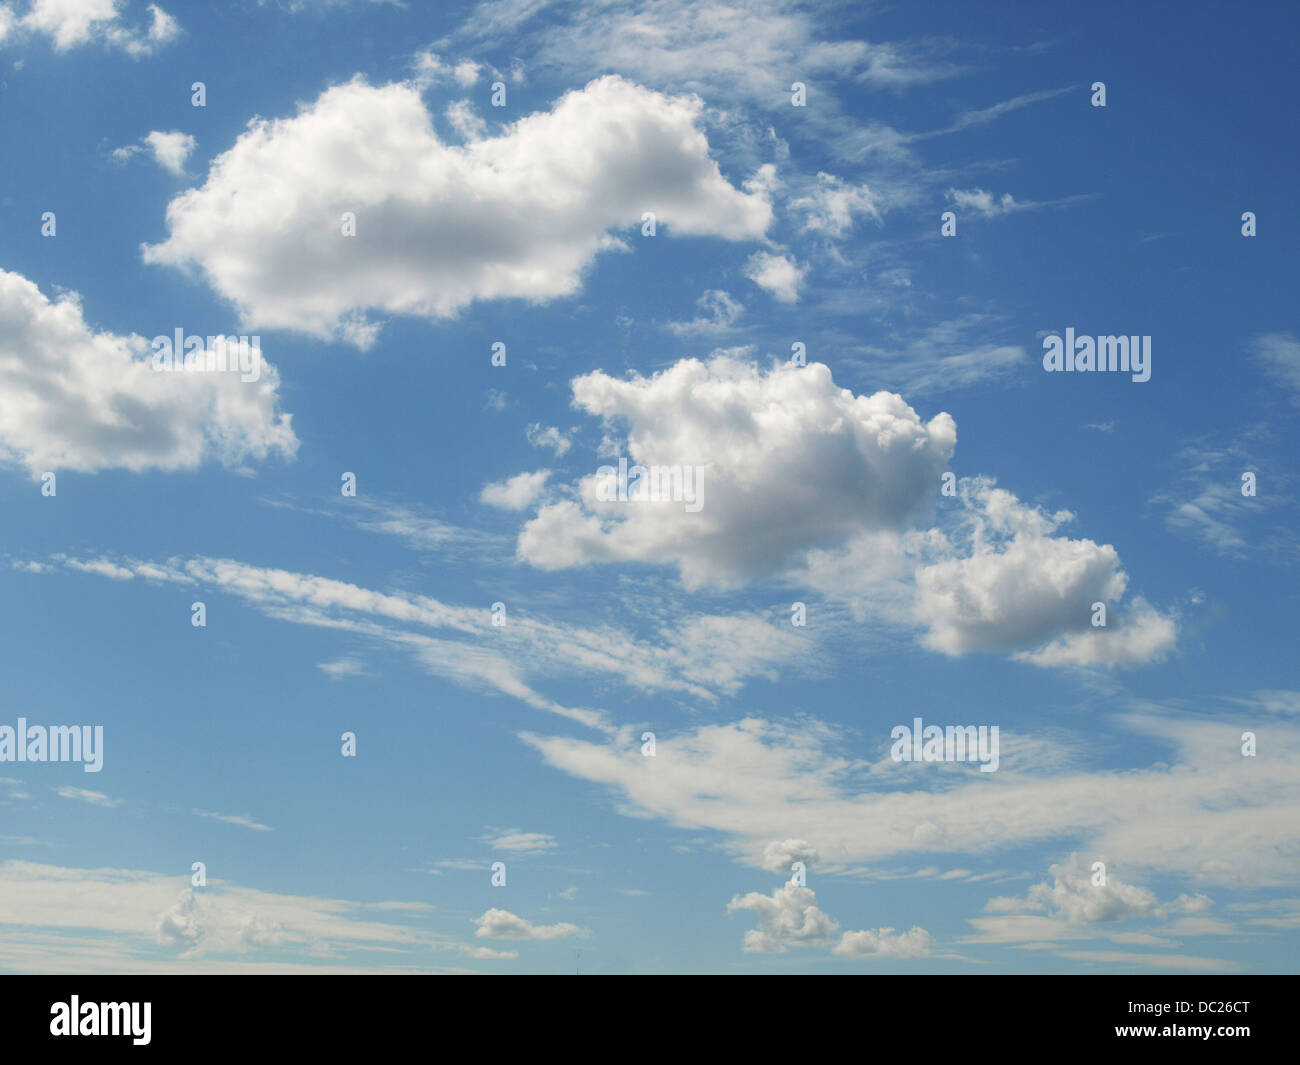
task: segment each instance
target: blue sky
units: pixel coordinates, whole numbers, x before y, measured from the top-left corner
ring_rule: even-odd
[[[0,763],[0,971],[991,972],[1287,972],[1300,925],[1300,685],[1291,666],[1297,548],[1292,443],[1300,401],[1300,326],[1293,311],[1296,151],[1277,118],[1293,95],[1293,7],[1189,5],[1170,16],[1105,2],[1080,15],[1033,5],[716,3],[232,4],[17,0],[0,6],[0,630],[7,724],[103,726],[103,770],[68,762]],[[919,716],[927,725],[999,727],[999,768],[891,759],[891,731]],[[1149,336],[1152,374],[1044,372],[1044,336]],[[153,338],[256,336],[259,374],[154,372]],[[600,500],[600,468],[619,460],[702,470],[700,503]]]

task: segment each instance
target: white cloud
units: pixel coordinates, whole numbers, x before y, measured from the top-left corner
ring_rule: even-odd
[[[21,24],[28,29],[43,33],[51,37],[56,50],[63,51],[88,42],[95,31],[102,32],[106,25],[117,20],[117,0],[34,0]]]
[[[1255,361],[1271,379],[1291,393],[1291,402],[1300,407],[1300,339],[1291,333],[1273,333],[1255,337],[1251,344]]]
[[[1052,201],[1017,201],[1009,192],[999,196],[982,189],[962,190],[950,188],[947,193],[949,199],[959,211],[966,211],[987,219],[1019,212],[1069,206],[1093,198],[1089,195],[1071,196]]]
[[[845,932],[831,951],[834,955],[847,957],[890,957],[908,959],[925,956],[931,953],[934,941],[930,933],[916,925],[906,932],[896,933],[893,928],[883,928],[872,931],[866,930]]]
[[[94,42],[101,42],[111,48],[121,49],[133,58],[151,55],[180,35],[180,26],[174,18],[155,4],[148,5],[149,22],[147,27],[130,26],[121,21],[125,4],[120,0],[34,0],[21,18],[16,18],[12,8],[5,8],[0,16],[0,41],[6,37],[5,31],[23,31],[48,37],[56,52],[64,52]]]
[[[640,225],[642,212],[652,211],[669,234],[761,239],[772,216],[766,197],[737,190],[723,177],[696,122],[703,104],[693,97],[666,97],[611,75],[565,95],[549,110],[518,120],[498,135],[460,146],[440,142],[416,87],[400,84],[372,87],[360,79],[328,89],[294,118],[254,121],[233,147],[213,162],[205,185],[179,195],[167,208],[168,238],[144,249],[146,262],[198,267],[215,290],[238,306],[246,322],[347,339],[362,348],[373,342],[385,313],[447,318],[478,300],[518,298],[542,302],[577,293],[584,270],[601,251],[627,247],[616,234]],[[356,215],[356,236],[340,235],[343,212]]]
[[[879,220],[880,214],[873,195],[867,186],[850,184],[831,174],[818,172],[815,183],[807,192],[791,198],[789,205],[791,210],[804,216],[803,231],[823,233],[832,238],[842,238],[852,227],[857,216],[868,216]]]
[[[511,830],[483,839],[493,850],[525,853],[538,853],[554,849],[558,846],[553,836],[546,833],[523,832],[516,830]]]
[[[1242,931],[1231,923],[1203,916],[1214,904],[1204,893],[1182,894],[1163,905],[1150,890],[1124,881],[1107,867],[1104,884],[1092,868],[1093,859],[1076,853],[1048,870],[1051,880],[1032,885],[1024,897],[997,897],[987,900],[984,916],[969,919],[975,931],[965,942],[1045,945],[1091,939],[1107,939],[1124,945],[1176,946],[1178,936],[1207,935],[1240,935]],[[1150,955],[1148,964],[1180,967],[1174,955]],[[1081,957],[1076,952],[1058,951],[1064,957]],[[1145,922],[1134,930],[1131,922]]]
[[[1018,204],[1011,194],[1003,194],[999,200],[993,193],[980,189],[967,190],[949,189],[948,196],[955,206],[963,210],[969,210],[985,218],[989,218],[1032,207],[1032,204]]]
[[[1021,346],[991,342],[987,337],[996,320],[988,314],[970,314],[926,327],[916,334],[888,345],[863,345],[858,349],[866,358],[854,360],[854,368],[864,380],[876,382],[909,395],[951,391],[994,378],[1005,378],[1030,364],[1029,356]]]
[[[487,134],[487,124],[477,113],[466,99],[449,104],[445,112],[448,122],[465,141],[473,141],[481,139]]]
[[[200,817],[246,828],[256,831],[272,831],[271,827],[261,823],[246,815],[230,815],[195,809],[194,814]]]
[[[535,472],[518,474],[502,482],[490,483],[484,486],[480,494],[480,501],[491,506],[508,510],[522,510],[533,504],[543,493],[551,471],[541,470]]]
[[[88,562],[72,559],[65,559],[64,563],[68,568],[81,572],[97,574],[115,580],[129,580],[134,579],[135,573],[132,569],[118,565],[106,559],[93,560]]]
[[[779,841],[773,841],[764,848],[761,864],[762,868],[768,871],[782,873],[791,872],[792,863],[802,861],[807,866],[814,864],[819,856],[815,848],[805,840],[788,839]]]
[[[1138,666],[1162,659],[1176,646],[1177,625],[1173,617],[1161,613],[1139,596],[1135,596],[1125,612],[1110,614],[1106,628],[1091,628],[1071,633],[1034,652],[1018,652],[1015,657],[1044,667],[1063,666]]]
[[[91,790],[67,786],[61,786],[55,789],[60,797],[82,801],[93,805],[110,808],[122,805],[126,800],[111,798],[103,793]]]
[[[378,500],[355,498],[348,501],[346,515],[358,528],[368,532],[397,537],[414,550],[438,552],[445,557],[479,548],[489,549],[495,553],[504,543],[498,536],[455,525],[426,515],[411,507]],[[340,513],[336,510],[331,512],[332,516]]]
[[[611,728],[605,712],[564,706],[538,692],[525,677],[586,675],[612,679],[642,691],[675,692],[709,703],[736,692],[753,676],[775,677],[779,665],[801,670],[818,660],[817,648],[795,629],[754,613],[682,616],[677,610],[664,611],[646,637],[612,625],[575,625],[540,617],[512,603],[507,626],[493,627],[487,606],[450,604],[425,596],[387,594],[319,576],[251,566],[228,559],[199,558],[158,564],[124,559],[114,567],[151,581],[207,586],[238,596],[267,615],[285,621],[351,633],[380,641],[413,656],[421,668],[470,688],[494,690],[600,730]],[[67,569],[97,572],[101,570],[60,555],[51,558]]]
[[[1170,487],[1152,496],[1152,502],[1166,507],[1165,524],[1170,530],[1195,538],[1220,555],[1241,559],[1264,552],[1289,559],[1295,556],[1298,541],[1295,534],[1293,477],[1278,457],[1261,458],[1252,453],[1263,445],[1267,436],[1257,425],[1226,442],[1212,443],[1202,440],[1181,449],[1175,457],[1179,467]],[[1281,521],[1266,521],[1274,508],[1292,506],[1292,513]],[[1256,481],[1256,495],[1243,495],[1243,475],[1249,473]]]
[[[844,932],[836,942],[838,923],[820,910],[813,890],[788,883],[776,889],[771,896],[756,892],[734,897],[728,905],[728,912],[748,910],[758,913],[758,927],[745,932],[744,951],[759,953],[784,953],[791,947],[830,947],[832,955],[849,957],[888,956],[900,958],[916,958],[930,953],[934,939],[923,929],[916,927],[905,933],[895,933],[893,928]]]
[[[364,671],[361,661],[356,658],[348,656],[330,662],[318,663],[317,668],[321,669],[330,680],[339,680],[346,677],[364,675]]]
[[[467,944],[457,947],[461,952],[470,957],[481,960],[511,960],[518,958],[518,951],[511,950],[501,951],[484,946]]]
[[[0,863],[0,895],[5,899],[0,924],[58,932],[49,946],[57,947],[59,940],[75,947],[84,941],[72,933],[84,931],[111,938],[115,948],[103,967],[153,956],[155,943],[179,949],[179,958],[242,953],[273,946],[327,954],[367,944],[410,946],[419,938],[410,928],[357,920],[347,914],[361,905],[344,901],[277,894],[245,889],[211,877],[201,893],[191,890],[189,875],[169,876],[138,870],[65,868],[20,861]],[[155,970],[169,969],[169,962],[154,960]]]
[[[1126,868],[1184,877],[1201,884],[1289,885],[1300,872],[1300,728],[1277,719],[1269,722],[1270,744],[1254,758],[1242,758],[1236,742],[1245,721],[1200,718],[1163,711],[1123,716],[1118,722],[1142,747],[1154,743],[1160,748],[1148,764],[1118,772],[1065,769],[1047,773],[1005,765],[995,774],[970,773],[943,781],[917,777],[909,789],[896,773],[869,773],[847,752],[844,737],[807,718],[788,724],[752,718],[658,736],[656,758],[644,759],[634,736],[597,743],[525,733],[522,737],[554,768],[613,790],[624,815],[659,819],[686,832],[717,831],[727,849],[746,864],[762,868],[772,840],[801,840],[817,851],[820,875],[901,855],[977,854],[1049,841],[1079,845],[1080,853],[1123,854]]]
[[[744,270],[745,276],[770,293],[781,303],[795,303],[799,297],[799,288],[806,270],[789,257],[761,251],[753,254],[746,263]]]
[[[552,450],[558,457],[562,457],[571,448],[571,441],[563,435],[557,427],[551,426],[543,426],[539,423],[532,423],[526,431],[526,437],[530,445],[540,448],[546,448]]]
[[[1108,870],[1104,886],[1095,882],[1091,864],[1075,853],[1066,863],[1052,865],[1049,870],[1052,881],[1032,885],[1025,899],[993,898],[985,908],[990,912],[1018,913],[1044,911],[1073,924],[1091,924],[1160,915],[1161,909],[1155,895],[1146,889],[1125,882]]]
[[[597,70],[615,69],[649,83],[707,90],[710,97],[746,97],[767,108],[789,107],[791,81],[843,78],[881,88],[898,89],[956,75],[958,67],[933,56],[938,42],[916,45],[846,39],[830,25],[823,27],[817,13],[783,0],[695,3],[690,0],[638,0],[629,4],[598,3],[577,5],[528,36],[538,42],[532,62],[581,77]],[[489,2],[479,4],[454,38],[461,40],[492,40],[512,33],[550,4]],[[828,31],[839,39],[825,39]]]
[[[458,84],[466,89],[476,83],[480,75],[480,65],[470,60],[463,60],[453,68],[453,75]]]
[[[721,333],[730,330],[742,315],[744,307],[727,292],[722,290],[707,290],[697,301],[697,306],[702,313],[692,320],[668,323],[666,328],[678,335],[687,335]]]
[[[549,940],[582,934],[582,929],[570,923],[563,922],[551,925],[535,925],[523,918],[503,909],[491,908],[475,921],[477,928],[475,935],[482,938],[493,938],[517,940]]]
[[[758,913],[758,927],[745,932],[744,947],[746,952],[769,953],[783,953],[791,946],[822,946],[837,929],[837,923],[818,908],[814,890],[786,883],[769,896],[756,892],[734,897],[728,904],[727,911],[749,910]]]
[[[229,466],[266,458],[273,451],[292,458],[298,445],[287,414],[279,412],[278,371],[262,359],[259,380],[243,381],[237,372],[157,372],[152,369],[149,343],[142,336],[97,332],[84,320],[78,295],[65,292],[52,302],[23,276],[0,269],[0,460],[26,467],[35,476],[46,470],[74,469],[88,471],[117,467],[135,471],[192,469],[211,457]],[[171,335],[170,323],[159,331]]]
[[[178,131],[163,132],[152,131],[143,139],[156,162],[169,172],[178,175],[183,174],[186,161],[196,146],[196,140],[192,135]]]
[[[956,440],[955,424],[946,413],[925,422],[896,394],[857,396],[835,385],[826,366],[814,363],[802,368],[783,365],[764,371],[740,358],[719,354],[706,363],[687,359],[649,378],[615,379],[597,370],[572,381],[575,405],[609,423],[626,423],[629,464],[702,467],[701,509],[690,514],[681,503],[601,501],[601,476],[591,474],[576,485],[578,499],[544,505],[519,534],[519,556],[541,568],[555,569],[595,562],[632,560],[677,565],[687,586],[732,584],[782,569],[811,547],[841,542],[863,529],[897,527],[928,506]]]
[[[468,59],[453,63],[445,59],[439,54],[428,49],[424,49],[416,53],[411,62],[414,84],[423,89],[436,85],[454,82],[462,88],[469,88],[478,81],[482,68],[480,64]]]
[[[1248,697],[1231,700],[1241,704],[1271,713],[1286,714],[1300,714],[1300,691],[1277,689],[1263,689],[1254,692]]]
[[[198,143],[192,135],[178,131],[151,131],[137,144],[114,149],[112,156],[116,162],[125,163],[137,154],[147,151],[158,165],[174,175],[184,175],[184,164]]]
[[[1039,651],[1020,651],[1020,657],[1039,665],[1132,665],[1157,659],[1173,649],[1176,633],[1174,622],[1136,597],[1127,612],[1115,607],[1125,592],[1128,580],[1113,546],[1051,535],[1073,517],[1067,510],[1049,514],[1020,502],[1014,495],[978,479],[961,483],[961,497],[967,511],[969,550],[918,568],[916,572],[916,618],[927,629],[922,642],[931,649],[955,656],[975,651],[1001,651],[1038,647]],[[1106,627],[1093,627],[1093,603],[1107,604]]]

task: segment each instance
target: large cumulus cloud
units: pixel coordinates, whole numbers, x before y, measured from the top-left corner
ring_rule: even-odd
[[[924,421],[900,396],[885,391],[862,397],[836,385],[826,365],[758,367],[739,355],[720,353],[707,361],[687,359],[654,376],[619,380],[597,370],[573,381],[574,405],[627,432],[625,457],[641,465],[702,467],[701,507],[691,514],[682,503],[601,501],[602,477],[595,472],[578,482],[573,498],[548,503],[523,529],[518,542],[521,557],[540,567],[551,569],[602,561],[648,561],[677,565],[687,586],[734,584],[787,567],[811,547],[839,542],[862,529],[899,528],[928,507],[956,441],[955,423],[945,412]]]
[[[600,251],[626,246],[615,233],[640,231],[643,212],[652,212],[668,234],[709,235],[734,240],[762,238],[773,214],[763,191],[743,192],[724,179],[696,122],[702,103],[695,97],[669,97],[610,75],[563,96],[552,109],[517,120],[495,136],[450,145],[441,139],[416,86],[400,82],[374,87],[359,79],[330,88],[293,118],[253,120],[231,149],[215,159],[204,185],[176,197],[167,208],[167,240],[144,248],[146,261],[199,269],[216,291],[237,305],[247,321],[258,328],[283,327],[323,337],[342,336],[362,347],[373,343],[382,314],[448,317],[477,300],[512,298],[545,301],[577,292],[583,271]],[[342,236],[343,212],[356,215],[356,236]]]
[[[0,461],[23,466],[36,476],[46,470],[123,468],[135,471],[191,469],[210,458],[231,465],[264,459],[273,452],[291,458],[298,446],[289,415],[280,411],[276,368],[263,361],[256,382],[230,372],[155,373],[148,342],[141,336],[98,331],[86,322],[77,295],[68,292],[51,301],[28,278],[0,269]]]

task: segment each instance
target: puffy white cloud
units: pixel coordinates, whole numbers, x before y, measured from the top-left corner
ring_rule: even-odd
[[[749,952],[770,953],[785,952],[789,946],[822,946],[837,929],[837,923],[818,908],[815,892],[807,887],[785,884],[775,890],[771,896],[756,892],[734,897],[728,904],[727,911],[750,910],[758,914],[758,928],[746,931],[744,939],[744,949]]]
[[[1018,204],[1010,193],[1004,195],[999,199],[989,192],[982,189],[965,190],[949,189],[948,196],[954,205],[960,209],[971,211],[983,217],[988,218],[1024,209],[1034,205]]]
[[[426,49],[416,53],[411,64],[415,84],[422,88],[453,82],[464,88],[472,86],[479,79],[481,66],[471,60],[463,60],[453,64],[437,53]]]
[[[542,470],[534,472],[518,474],[502,482],[489,483],[481,490],[480,501],[488,505],[508,510],[521,510],[533,504],[544,491],[546,482],[550,475],[550,470]]]
[[[797,839],[771,841],[764,849],[761,861],[762,868],[769,871],[783,873],[790,872],[794,862],[801,861],[808,865],[815,863],[819,855],[815,848],[805,840]]]
[[[97,41],[122,50],[134,59],[153,54],[180,34],[180,26],[174,18],[155,4],[148,4],[149,22],[147,27],[131,26],[122,22],[124,0],[33,0],[25,14],[19,19],[11,8],[0,9],[0,41],[5,38],[5,29],[23,31],[47,36],[56,51],[63,52]]]
[[[1090,628],[1066,634],[1037,651],[1020,651],[1013,657],[1045,667],[1060,666],[1138,666],[1162,659],[1176,646],[1177,625],[1173,617],[1159,612],[1140,596],[1135,596],[1124,612],[1110,615],[1106,628]]]
[[[124,468],[135,471],[191,469],[210,458],[231,466],[262,459],[274,452],[292,458],[298,445],[287,414],[279,412],[278,371],[262,360],[259,380],[245,381],[232,372],[158,372],[153,369],[149,344],[143,337],[95,331],[84,319],[78,296],[65,292],[52,302],[23,276],[0,269],[0,460],[24,466],[36,477],[44,470]]]
[[[547,570],[620,560],[675,565],[687,587],[730,586],[777,573],[796,574],[831,598],[864,597],[890,625],[921,628],[924,645],[948,655],[1003,651],[1040,666],[1134,666],[1160,659],[1176,646],[1177,621],[1136,595],[1124,602],[1128,581],[1114,546],[1058,535],[1070,512],[1045,513],[983,479],[962,481],[950,532],[907,530],[908,523],[926,512],[955,446],[956,426],[946,413],[925,422],[892,392],[859,397],[835,386],[825,365],[757,367],[736,354],[719,353],[706,363],[686,359],[652,377],[618,380],[598,371],[573,380],[574,404],[611,428],[626,429],[626,464],[694,474],[678,498],[612,499],[609,474],[598,471],[575,484],[571,498],[550,499],[519,532],[519,557]],[[1097,601],[1108,607],[1105,627],[1092,625]]]
[[[475,920],[477,928],[475,933],[476,937],[518,940],[547,940],[583,934],[583,930],[570,923],[562,922],[551,925],[536,925],[504,909],[492,908]]]
[[[361,347],[372,343],[380,326],[374,315],[452,316],[475,301],[508,298],[546,301],[578,292],[583,271],[601,251],[627,247],[615,234],[641,224],[642,212],[652,211],[668,233],[748,240],[763,237],[772,214],[765,195],[739,191],[723,177],[696,122],[703,104],[694,97],[669,97],[608,75],[564,96],[549,111],[524,117],[499,134],[460,146],[442,143],[415,85],[371,86],[360,79],[330,88],[293,118],[253,121],[232,148],[214,160],[204,185],[179,195],[167,206],[168,238],[144,249],[146,262],[199,267],[211,285],[257,327],[286,327],[322,337],[342,336]],[[340,219],[346,211],[356,215],[356,236],[343,236]]]
[[[453,69],[453,76],[461,87],[467,88],[475,84],[480,75],[480,65],[470,60],[462,60]]]
[[[178,131],[163,132],[151,131],[144,139],[156,162],[171,173],[179,175],[183,173],[185,162],[196,146],[196,140],[192,135]]]
[[[21,23],[25,28],[46,34],[50,37],[56,50],[63,51],[88,42],[94,32],[102,30],[117,19],[117,0],[34,0]]]
[[[797,302],[805,269],[788,256],[759,251],[753,254],[746,263],[744,270],[745,276],[762,288],[768,291],[780,302],[791,303]]]
[[[879,957],[884,956],[907,959],[925,956],[931,953],[934,941],[930,933],[917,925],[906,932],[896,933],[893,928],[883,928],[872,931],[866,930],[845,932],[832,950],[834,955],[850,957]]]
[[[125,162],[135,155],[147,150],[155,162],[169,172],[176,175],[183,175],[185,162],[196,146],[197,142],[193,136],[179,131],[162,132],[152,131],[137,144],[115,149],[112,154],[115,161]]]
[[[1124,594],[1128,580],[1113,546],[1052,535],[1073,516],[1066,510],[1050,515],[1020,502],[1013,494],[993,487],[987,480],[964,481],[960,489],[969,525],[969,553],[962,552],[916,569],[916,619],[927,628],[924,645],[949,655],[1038,647],[1037,651],[1020,651],[1019,656],[1038,665],[1136,665],[1160,657],[1173,648],[1177,627],[1138,597],[1126,613],[1113,606]],[[1093,603],[1108,604],[1107,627],[1093,628]]]
[[[721,353],[707,362],[687,359],[649,378],[616,379],[598,371],[573,380],[574,405],[610,423],[626,423],[629,465],[696,468],[701,507],[690,513],[682,502],[601,500],[606,476],[591,474],[576,485],[577,499],[548,504],[520,531],[519,555],[548,570],[610,560],[676,564],[686,585],[732,584],[788,566],[811,547],[841,542],[864,529],[898,527],[927,506],[956,441],[955,423],[943,412],[926,422],[897,395],[885,392],[860,397],[836,386],[826,365],[777,366],[765,371],[740,358]]]
[[[1048,943],[1102,938],[1129,945],[1176,946],[1175,936],[1227,934],[1240,935],[1241,930],[1228,922],[1204,915],[1214,904],[1205,893],[1183,894],[1163,905],[1151,891],[1120,879],[1110,868],[1103,883],[1095,883],[1090,861],[1076,853],[1048,870],[1051,880],[1032,885],[1024,897],[997,897],[987,900],[985,915],[969,921],[977,931],[968,941],[987,943]],[[1115,927],[1134,920],[1146,922],[1139,929]],[[1079,956],[1066,952],[1065,957]]]
[[[1025,900],[999,898],[990,900],[987,909],[992,912],[1046,911],[1071,923],[1090,924],[1154,915],[1160,913],[1160,906],[1154,894],[1147,889],[1125,882],[1109,871],[1104,885],[1094,884],[1091,865],[1076,853],[1067,862],[1053,865],[1048,869],[1053,881],[1032,885]]]
[[[182,958],[202,952],[238,952],[255,949],[282,946],[286,940],[285,930],[278,922],[267,919],[256,912],[246,912],[202,898],[191,889],[185,889],[174,904],[158,918],[157,937],[161,944],[182,947]]]
[[[889,956],[900,958],[916,958],[930,953],[933,942],[931,935],[917,926],[905,933],[897,933],[891,928],[844,932],[837,942],[833,939],[839,924],[819,909],[814,890],[787,883],[776,889],[771,896],[756,892],[734,897],[728,905],[728,912],[748,910],[758,913],[758,927],[745,932],[744,951],[759,953],[784,953],[791,947],[830,947],[833,955],[849,957]]]

